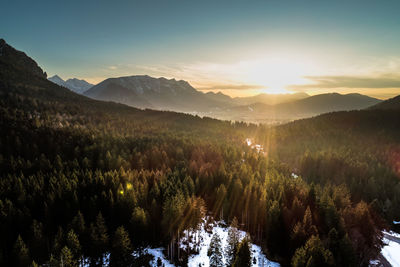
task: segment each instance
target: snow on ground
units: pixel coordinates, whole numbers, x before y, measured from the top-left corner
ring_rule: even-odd
[[[393,266],[400,266],[400,234],[392,231],[388,232],[387,231],[383,231],[384,236],[382,240],[384,244],[384,245],[381,251],[381,254],[386,260],[388,262]],[[374,260],[370,261],[370,266],[382,266],[380,261],[378,260]]]
[[[224,221],[212,223],[207,227],[204,219],[199,230],[195,231],[184,232],[184,236],[180,242],[180,248],[185,249],[188,247],[192,249],[198,250],[198,253],[190,256],[188,260],[188,267],[196,267],[200,266],[205,267],[209,266],[209,257],[207,256],[207,252],[209,247],[212,236],[217,233],[221,239],[221,246],[223,253],[227,245],[228,233],[230,227],[226,227]],[[279,263],[269,261],[263,253],[260,247],[254,244],[251,244],[252,260],[252,266],[265,266],[276,267],[280,266]],[[246,236],[246,232],[238,230],[241,240]],[[224,254],[222,260],[225,264],[226,260]],[[199,245],[196,245],[196,240],[200,240]],[[254,257],[256,260],[255,264],[253,261]],[[187,236],[189,236],[189,241],[188,243]]]
[[[247,145],[250,146],[252,145],[252,143],[251,139],[247,138],[246,141]]]
[[[188,230],[184,231],[184,237],[180,239],[180,246],[182,250],[196,251],[196,253],[189,256],[188,263],[189,267],[209,267],[209,258],[207,254],[211,239],[213,234],[218,233],[221,239],[221,248],[224,253],[227,242],[229,227],[226,227],[224,222],[216,222],[206,225],[206,219],[203,219],[203,222],[197,230]],[[269,261],[262,251],[260,247],[254,244],[251,244],[252,260],[252,266],[254,267],[258,266],[269,267],[280,267],[279,263]],[[164,252],[163,254],[164,248],[146,248],[146,252],[154,256],[154,260],[150,262],[151,267],[156,267],[158,258],[160,258],[165,267],[176,267],[166,259]],[[241,239],[243,239],[247,234],[243,231],[238,231]],[[223,254],[223,261],[225,264],[225,257]],[[256,260],[255,264],[253,261],[254,257]]]
[[[109,265],[110,257],[110,253],[106,253],[105,255],[104,253],[103,260],[103,266],[107,266]],[[84,258],[82,262],[79,263],[79,266],[82,267],[89,267],[90,265],[90,260],[88,258]]]
[[[385,235],[388,235],[392,237],[399,238],[400,240],[400,233],[397,233],[393,231],[386,232],[388,231],[383,231],[384,236]]]
[[[152,262],[151,260],[150,265],[153,267],[157,267],[157,262],[158,258],[160,258],[162,262],[163,266],[168,267],[174,267],[174,265],[169,262],[165,257],[163,253],[164,248],[146,248],[145,251],[145,253],[147,253],[155,257]]]
[[[259,144],[253,144],[252,140],[250,138],[246,138],[246,140],[245,140],[248,146],[249,146],[253,149],[254,149],[259,153],[265,154],[263,148],[263,146]]]
[[[400,244],[398,243],[385,238],[383,238],[383,241],[386,245],[382,249],[381,253],[392,266],[400,266]]]

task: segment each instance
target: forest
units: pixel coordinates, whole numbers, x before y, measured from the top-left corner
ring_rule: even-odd
[[[260,245],[268,256],[286,266],[365,266],[380,253],[382,232],[400,212],[399,147],[399,113],[392,111],[359,111],[328,114],[275,127],[258,126],[253,124],[235,123],[177,113],[135,109],[119,104],[91,100],[60,87],[33,73],[0,60],[0,266],[61,266],[77,266],[84,258],[89,259],[92,266],[102,266],[105,253],[110,253],[110,266],[147,266],[150,257],[140,252],[147,246],[165,246],[171,262],[185,267],[188,255],[176,245],[184,230],[196,228],[206,214],[230,223],[236,222],[237,226],[248,233],[252,242]],[[245,243],[236,244],[232,266],[248,266]],[[245,138],[252,138],[265,146],[265,154],[252,149],[245,142]]]

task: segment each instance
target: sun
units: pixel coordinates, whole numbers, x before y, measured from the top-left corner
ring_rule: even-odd
[[[244,78],[250,83],[257,84],[265,87],[262,92],[270,94],[281,94],[294,93],[286,88],[290,85],[297,84],[302,84],[307,81],[303,78],[310,69],[309,64],[298,60],[279,57],[269,57],[261,60],[254,61],[248,64],[248,67]]]
[[[290,91],[284,88],[274,87],[275,88],[270,88],[260,89],[261,93],[270,94],[292,94],[295,92],[291,91]]]

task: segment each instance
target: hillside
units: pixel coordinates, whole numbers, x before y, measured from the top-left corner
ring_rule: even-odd
[[[21,71],[26,70],[33,74],[46,79],[47,76],[34,60],[30,58],[23,52],[17,50],[12,47],[6,43],[4,39],[0,39],[0,62],[3,67],[3,74],[9,68],[4,65],[8,65],[14,69]]]
[[[246,97],[237,97],[233,99],[236,105],[250,105],[256,103],[262,103],[268,105],[275,105],[283,103],[291,102],[309,97],[309,95],[305,93],[301,92],[297,93],[289,94],[259,94],[254,96]]]
[[[312,96],[275,105],[270,105],[259,102],[247,105],[231,107],[219,112],[215,117],[219,116],[223,117],[223,114],[229,114],[233,119],[265,123],[271,122],[290,121],[303,118],[311,117],[330,112],[354,110],[358,110],[366,108],[381,102],[381,100],[358,94],[349,94],[343,95],[336,93],[332,93],[328,94],[323,94]],[[228,119],[231,117],[224,117],[224,119]]]
[[[313,115],[337,111],[359,110],[363,109],[381,102],[381,100],[363,95],[359,94],[346,94],[344,95],[336,93],[331,93],[329,94],[322,94],[313,96],[296,101],[290,103],[277,105],[274,109],[278,112],[284,112],[284,111],[295,114],[302,115],[312,114]]]
[[[384,110],[400,110],[400,96],[396,96],[396,97],[386,100],[371,107],[368,109],[375,110],[381,109]]]

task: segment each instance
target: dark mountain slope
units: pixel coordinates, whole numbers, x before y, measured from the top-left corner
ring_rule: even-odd
[[[379,109],[390,110],[400,110],[400,95],[393,98],[386,100],[371,107],[368,109],[375,110]]]
[[[15,49],[9,45],[2,39],[0,39],[0,62],[4,64],[9,64],[14,68],[18,70],[23,70],[31,72],[31,73],[43,78],[46,78],[47,76],[34,60],[29,57],[23,52],[19,51]]]

